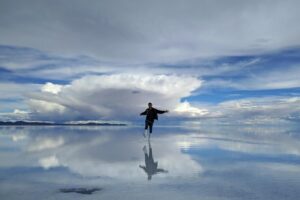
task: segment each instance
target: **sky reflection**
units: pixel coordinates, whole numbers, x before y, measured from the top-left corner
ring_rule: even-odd
[[[50,200],[54,195],[49,194],[61,187],[72,186],[91,186],[103,188],[98,195],[118,199],[117,190],[128,190],[137,192],[119,196],[126,199],[135,198],[142,194],[146,195],[149,190],[155,191],[159,198],[166,198],[169,194],[174,199],[189,198],[196,199],[200,197],[207,198],[230,199],[234,198],[247,199],[255,198],[294,199],[300,194],[297,189],[300,185],[300,155],[300,145],[297,131],[285,128],[277,129],[253,127],[240,127],[200,128],[196,129],[161,127],[153,134],[150,141],[144,138],[140,127],[1,127],[0,132],[0,196],[7,195],[14,199],[19,199],[17,195],[13,195],[16,191],[28,193],[28,188],[39,185],[35,195],[41,191],[48,192]],[[177,195],[183,191],[185,195]],[[168,195],[164,194],[168,190]]]

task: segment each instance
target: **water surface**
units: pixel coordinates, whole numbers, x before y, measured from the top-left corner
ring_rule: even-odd
[[[0,127],[0,199],[18,199],[22,200],[33,199],[174,199],[289,199],[297,200],[300,196],[300,137],[299,130],[295,128],[262,126],[258,127],[250,126],[176,127],[156,127],[149,141],[142,136],[143,127],[97,127],[27,126],[25,127]]]

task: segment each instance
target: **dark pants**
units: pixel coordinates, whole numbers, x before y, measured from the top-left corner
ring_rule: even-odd
[[[145,123],[145,129],[148,129],[149,126],[149,132],[152,133],[153,121],[146,120]]]

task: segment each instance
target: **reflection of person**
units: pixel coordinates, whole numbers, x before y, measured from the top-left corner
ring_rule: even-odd
[[[143,150],[145,157],[145,166],[139,165],[139,167],[143,169],[148,176],[148,180],[151,180],[153,174],[154,175],[160,173],[168,173],[168,171],[163,169],[158,168],[158,162],[154,162],[153,153],[152,155],[152,150],[150,142],[150,140],[148,140],[149,144],[149,155],[147,151],[146,144],[143,148]]]
[[[168,112],[168,110],[163,110],[165,111],[159,110],[157,109],[152,107],[152,103],[148,103],[148,107],[145,111],[140,114],[141,115],[146,115],[145,126],[145,131],[144,136],[146,136],[147,130],[149,126],[149,131],[150,135],[152,133],[152,129],[154,121],[154,120],[158,120],[158,114],[162,114]]]

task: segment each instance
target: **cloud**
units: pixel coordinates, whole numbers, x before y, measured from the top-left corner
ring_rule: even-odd
[[[66,56],[60,55],[56,53],[51,53],[32,48],[8,45],[0,45],[0,63],[1,79],[9,81],[14,81],[18,83],[43,83],[49,81],[63,82],[67,82],[72,78],[88,74],[95,73],[100,73],[109,72],[113,71],[108,64],[98,61],[93,58],[89,56]]]
[[[222,123],[263,124],[263,123],[270,124],[293,122],[298,121],[300,117],[300,110],[298,109],[299,99],[297,96],[292,97],[276,96],[253,98],[244,98],[224,101],[215,105],[203,104],[197,102],[181,101],[183,98],[192,96],[194,91],[202,87],[202,81],[196,77],[184,75],[128,74],[122,74],[100,75],[93,75],[87,76],[77,79],[66,85],[54,84],[49,82],[41,86],[40,91],[27,94],[27,101],[28,111],[20,111],[16,110],[11,114],[2,114],[2,118],[60,121],[95,120],[104,120],[135,121],[138,117],[139,113],[144,110],[148,102],[151,102],[160,109],[167,109],[171,111],[168,115],[171,121],[172,117],[176,119],[207,121]]]
[[[90,76],[86,76],[79,79],[75,80],[69,85],[60,85],[49,83],[42,86],[41,92],[33,93],[29,95],[29,103],[30,109],[35,116],[39,118],[47,118],[53,120],[76,120],[108,119],[117,120],[137,118],[138,114],[144,110],[148,102],[152,102],[155,106],[159,106],[158,108],[171,110],[176,109],[184,114],[200,114],[200,110],[196,110],[186,103],[180,103],[180,99],[191,95],[193,91],[200,87],[202,82],[198,78],[191,76],[143,74],[111,74],[113,75]]]
[[[58,94],[61,90],[62,86],[57,84],[52,84],[54,83],[47,82],[46,84],[42,86],[41,91],[43,92],[47,92],[55,94]]]
[[[276,89],[289,88],[293,88],[300,87],[300,82],[298,76],[300,74],[299,63],[289,66],[283,66],[277,69],[273,70],[268,70],[259,74],[260,75],[253,75],[249,77],[249,79],[244,81],[244,84],[242,81],[242,88],[249,89]]]
[[[48,112],[63,113],[66,109],[65,107],[59,104],[46,101],[34,100],[30,99],[32,100],[29,100],[29,106],[34,107],[33,111],[39,113]]]
[[[41,132],[41,127],[27,127],[23,129],[15,129],[14,127],[6,130],[7,139],[12,140],[11,134],[20,137],[22,134],[26,141],[20,139],[16,140],[12,143],[7,142],[8,145],[18,147],[18,151],[9,152],[5,155],[11,158],[8,162],[1,163],[0,166],[9,166],[10,168],[19,167],[41,167],[48,169],[58,167],[64,167],[67,169],[64,173],[70,172],[84,177],[100,178],[99,180],[107,180],[107,178],[114,180],[124,180],[145,181],[147,177],[142,169],[138,165],[145,165],[143,146],[147,144],[147,150],[149,153],[149,142],[140,140],[141,135],[137,133],[137,129],[130,127],[115,128],[99,127],[90,128],[86,127],[43,127]],[[204,170],[200,164],[191,158],[193,157],[183,153],[177,145],[176,141],[182,140],[181,136],[168,134],[156,140],[152,138],[152,150],[154,161],[158,163],[158,167],[170,171],[166,174],[159,174],[155,175],[155,179],[161,179],[158,177],[185,177],[193,177],[196,173],[200,173]],[[82,138],[82,131],[86,132]],[[22,159],[15,159],[21,157]]]
[[[298,77],[300,73],[299,63],[295,63],[291,65],[283,65],[276,68],[268,69],[264,69],[262,65],[259,69],[249,71],[251,70],[247,70],[240,68],[239,73],[246,73],[240,78],[234,78],[229,79],[225,77],[220,78],[216,78],[206,82],[206,87],[215,88],[230,88],[238,90],[272,90],[279,89],[300,88],[300,82]]]
[[[52,156],[48,157],[42,158],[39,160],[40,165],[44,168],[47,169],[54,167],[56,167],[60,166],[59,160],[58,160],[56,156]]]
[[[10,45],[5,45],[1,44],[0,47],[1,56],[0,59],[1,68],[9,71],[13,71],[22,70],[30,68],[34,68],[41,65],[48,63],[49,65],[49,61],[43,52],[36,49],[25,47],[18,47]]]
[[[135,119],[137,114],[143,109],[148,101],[152,101],[155,105],[171,110],[169,116],[188,118],[221,118],[221,116],[235,116],[231,112],[236,110],[227,107],[226,102],[215,107],[198,104],[202,99],[191,95],[197,92],[212,92],[219,93],[213,89],[248,90],[246,91],[286,89],[300,87],[299,76],[299,38],[300,28],[296,25],[300,18],[298,1],[254,1],[250,2],[230,0],[229,2],[209,1],[157,1],[149,3],[144,1],[118,2],[118,6],[110,1],[92,1],[85,3],[76,0],[72,1],[57,2],[28,0],[29,2],[5,1],[0,2],[0,67],[1,119],[25,119],[62,121],[69,120],[122,120]],[[252,111],[243,107],[237,113],[246,119],[250,116],[267,116],[263,113],[274,114],[273,118],[278,118],[276,113],[263,109]],[[290,111],[281,111],[287,119],[295,121],[299,120],[298,113]],[[261,118],[257,117],[257,121],[271,119],[271,116]],[[12,113],[16,109],[29,113]]]
[[[15,121],[22,120],[26,120],[30,118],[30,113],[28,111],[16,109],[12,112],[6,112],[0,113],[0,120],[3,121],[11,121],[11,120]]]
[[[86,127],[62,127],[58,128],[50,127],[41,129],[29,127],[22,129],[11,128],[6,131],[2,138],[5,142],[13,132],[17,134],[24,131],[28,138],[27,142],[12,143],[6,142],[10,150],[1,155],[2,161],[1,166],[5,176],[11,177],[2,183],[1,192],[5,195],[18,200],[20,191],[26,199],[55,195],[58,199],[63,195],[55,192],[58,188],[73,184],[87,186],[101,185],[104,189],[100,195],[110,199],[118,194],[117,198],[128,199],[135,199],[142,196],[149,200],[154,194],[158,198],[163,196],[175,199],[185,199],[189,194],[188,199],[199,199],[199,196],[217,198],[222,194],[225,199],[231,199],[242,195],[272,199],[280,199],[286,196],[285,191],[293,191],[291,195],[292,199],[297,199],[299,185],[295,185],[299,179],[299,143],[296,129],[293,136],[289,131],[292,127],[265,127],[251,126],[252,130],[245,131],[246,126],[212,126],[207,129],[165,129],[162,135],[157,135],[150,140],[153,147],[154,160],[158,162],[158,166],[168,170],[168,174],[156,174],[149,183],[143,171],[139,169],[137,165],[145,163],[142,148],[145,141],[141,140],[139,130],[123,128],[117,131],[113,128],[99,127],[92,130]],[[39,152],[22,152],[22,147],[30,144],[36,136],[44,136],[55,137],[60,134],[68,142],[61,147]],[[38,161],[47,158],[49,161],[47,166],[54,166],[45,173]],[[283,192],[274,194],[274,179],[279,180],[276,188],[280,187]],[[187,152],[182,146],[181,140],[191,144]],[[216,193],[216,188],[222,188],[220,193]],[[169,163],[170,168],[165,168],[165,163]],[[58,164],[64,168],[55,169]],[[128,194],[128,189],[135,191]],[[86,131],[82,138],[82,130]],[[296,150],[298,154],[290,154]],[[204,188],[199,194],[199,188]],[[254,187],[249,189],[249,184]],[[236,173],[240,176],[232,176]],[[270,178],[265,180],[266,175]],[[181,191],[177,193],[179,187]]]
[[[3,99],[23,99],[23,98],[27,93],[35,91],[39,89],[41,85],[39,84],[20,84],[12,82],[0,82],[0,89],[1,93],[0,100]]]
[[[65,167],[73,173],[79,174],[84,177],[94,177],[100,180],[111,177],[114,181],[123,180],[145,181],[146,177],[144,173],[138,166],[144,164],[144,154],[142,149],[148,142],[140,139],[141,136],[139,132],[140,128],[128,128],[124,127],[120,129],[101,127],[97,127],[93,129],[86,127],[50,127],[44,128],[42,133],[40,128],[28,127],[24,129],[17,129],[13,128],[9,129],[5,132],[9,139],[11,134],[21,134],[26,136],[26,143],[18,140],[18,144],[6,143],[10,145],[18,145],[20,151],[13,151],[8,153],[10,158],[19,158],[20,156],[24,159],[11,159],[7,162],[1,163],[1,166],[19,167],[24,166],[28,167],[41,166],[46,169],[61,166]],[[228,166],[232,167],[232,162],[228,162],[221,166],[206,161],[222,155],[217,153],[212,156],[207,156],[207,150],[218,151],[223,152],[230,151],[221,162],[228,159],[227,155],[234,160],[236,167],[245,162],[245,156],[255,156],[259,160],[251,160],[246,164],[260,163],[265,162],[259,158],[271,159],[270,164],[279,164],[272,159],[278,156],[284,159],[285,164],[295,164],[293,159],[288,161],[283,157],[292,155],[296,156],[300,155],[299,142],[297,139],[297,130],[290,132],[292,128],[284,126],[280,127],[252,126],[208,126],[195,130],[188,128],[180,129],[165,129],[162,135],[152,138],[151,142],[154,160],[158,162],[158,166],[169,171],[169,174],[155,175],[154,180],[159,180],[159,176],[168,181],[172,179],[167,178],[195,178],[195,175],[204,172],[211,172],[212,169],[225,170]],[[27,151],[30,147],[35,145],[39,142],[44,143],[45,140],[58,141],[58,138],[62,138],[66,142],[60,146],[49,148],[41,148],[35,151]],[[81,137],[84,129],[85,136]]]
[[[202,109],[195,107],[191,106],[189,102],[185,101],[183,102],[176,107],[174,111],[176,112],[180,115],[183,115],[181,114],[191,117],[199,117],[204,116],[209,113],[208,112],[206,109]]]
[[[0,43],[34,48],[69,55],[92,55],[101,60],[123,63],[170,62],[198,57],[209,57],[242,54],[256,54],[299,45],[298,37],[300,30],[296,25],[299,20],[299,1],[253,1],[249,2],[232,0],[228,2],[210,1],[195,1],[191,0],[187,2],[177,1],[156,1],[151,3],[144,1],[119,2],[117,7],[115,2],[107,1],[91,1],[87,4],[81,1],[67,1],[53,3],[49,1],[37,1],[21,2],[11,1],[1,1],[0,32]]]
[[[206,109],[208,112],[208,114],[203,116],[201,121],[204,120],[206,122],[211,120],[212,122],[230,124],[271,124],[276,125],[284,123],[288,123],[299,119],[300,113],[299,105],[300,101],[299,97],[288,97],[274,96],[272,97],[248,98],[225,101],[213,106],[207,105],[201,105],[202,109]]]

